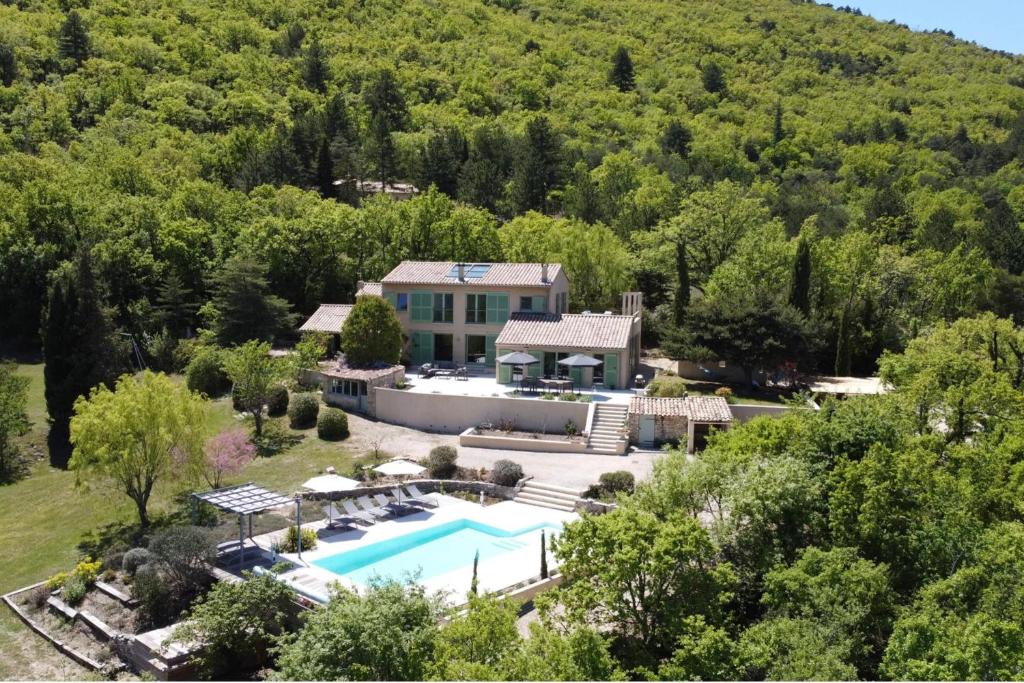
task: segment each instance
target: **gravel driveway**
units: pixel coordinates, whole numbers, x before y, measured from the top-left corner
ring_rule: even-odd
[[[458,448],[460,465],[466,467],[484,467],[490,469],[496,460],[509,459],[521,464],[526,475],[534,477],[537,481],[576,489],[581,491],[597,481],[601,473],[619,470],[631,471],[638,480],[650,477],[654,460],[660,455],[659,451],[637,450],[629,452],[624,456],[607,456],[588,454],[547,453],[459,447],[457,435],[436,434],[371,420],[355,415],[349,415],[351,438],[344,443],[358,456],[376,447],[394,457],[425,458],[433,447],[440,445],[452,445]]]

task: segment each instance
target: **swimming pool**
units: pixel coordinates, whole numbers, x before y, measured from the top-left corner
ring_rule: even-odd
[[[548,531],[549,538],[561,530],[561,525],[550,523],[538,523],[512,532],[469,519],[459,519],[313,561],[314,565],[364,585],[373,576],[402,579],[409,573],[419,572],[419,579],[427,579],[471,565],[478,550],[482,561],[534,545],[539,549],[540,529]]]

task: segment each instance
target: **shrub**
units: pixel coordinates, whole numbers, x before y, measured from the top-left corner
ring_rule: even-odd
[[[591,403],[593,399],[592,395],[588,394],[584,394],[586,395],[581,395],[576,398],[579,403]]]
[[[275,385],[271,390],[268,399],[267,405],[268,415],[272,417],[280,417],[287,413],[289,402],[289,393],[287,388],[283,385]]]
[[[550,392],[546,392],[542,394],[540,398],[543,400],[555,400],[555,394],[554,394]]]
[[[575,423],[571,419],[565,423],[564,430],[565,435],[571,437],[579,435],[579,429]]]
[[[563,392],[558,395],[558,401],[573,402],[577,400],[576,394],[572,392]]]
[[[281,552],[290,553],[294,553],[298,551],[298,537],[295,525],[290,525],[286,531],[285,536],[280,545]],[[313,550],[317,546],[318,538],[315,531],[309,528],[302,528],[302,549],[305,551]]]
[[[37,609],[41,609],[45,606],[47,601],[51,594],[51,591],[44,586],[37,586],[30,594],[30,603]]]
[[[492,483],[503,486],[514,486],[524,475],[522,467],[517,463],[508,459],[503,459],[495,462],[489,476]]]
[[[161,531],[150,541],[149,550],[153,557],[168,574],[178,591],[183,594],[192,594],[210,582],[207,564],[212,564],[216,557],[216,547],[209,533],[201,528],[189,526],[177,526]]]
[[[733,390],[729,387],[722,386],[715,390],[714,395],[723,398],[730,404],[735,402],[734,394]]]
[[[685,381],[675,376],[664,374],[660,374],[651,382],[648,388],[648,395],[668,398],[685,396],[687,392],[687,385]]]
[[[202,347],[195,352],[185,371],[187,388],[191,391],[213,397],[223,395],[230,386],[230,382],[223,368],[223,360],[221,350],[215,347]]]
[[[76,578],[81,580],[86,586],[90,586],[95,583],[103,563],[99,560],[93,561],[88,556],[85,559],[77,564],[72,571],[69,578]]]
[[[457,470],[457,450],[451,446],[437,446],[431,450],[428,457],[427,466],[430,477],[438,479],[449,479],[453,477]]]
[[[152,561],[152,555],[146,548],[133,548],[124,554],[122,565],[122,569],[129,575],[134,576],[138,568]]]
[[[61,596],[64,602],[71,606],[78,605],[83,600],[87,591],[87,586],[85,581],[81,578],[77,576],[69,576],[64,583]]]
[[[324,440],[333,441],[345,439],[349,436],[349,431],[347,415],[341,409],[328,407],[320,413],[317,423],[317,429],[318,437]]]
[[[61,571],[52,576],[46,581],[45,586],[47,589],[53,591],[62,588],[68,578],[68,572]]]
[[[138,615],[141,625],[148,627],[156,627],[163,626],[171,622],[176,616],[178,606],[170,583],[162,573],[156,563],[151,562],[140,566],[136,571],[131,588],[132,596],[139,602]]]
[[[291,428],[296,429],[307,429],[315,425],[319,411],[319,401],[315,395],[310,393],[305,393],[294,396],[287,411]]]
[[[615,471],[611,472],[602,473],[599,478],[599,484],[602,489],[607,492],[613,494],[620,492],[629,493],[633,492],[635,484],[635,478],[633,474],[627,471]]]

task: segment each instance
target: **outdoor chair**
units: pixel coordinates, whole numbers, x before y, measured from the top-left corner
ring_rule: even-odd
[[[379,519],[385,519],[393,515],[391,512],[374,503],[366,494],[357,498],[357,502],[363,509],[363,511]]]
[[[416,502],[431,507],[438,507],[438,504],[436,500],[430,498],[421,492],[415,484],[406,484],[405,489],[408,493],[412,494],[409,498],[409,502]]]
[[[361,510],[359,510],[353,501],[349,499],[341,501],[346,512],[349,516],[366,524],[373,524],[377,521],[375,517]]]
[[[356,520],[350,515],[341,513],[337,508],[333,502],[328,505],[327,528],[332,530],[350,528]]]
[[[384,494],[374,494],[373,498],[382,509],[394,511],[397,514],[401,514],[403,510],[406,506],[398,503],[396,497],[396,502],[390,502]]]

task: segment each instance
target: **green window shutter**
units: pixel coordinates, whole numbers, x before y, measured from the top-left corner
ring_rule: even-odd
[[[497,338],[497,335],[485,335],[485,361],[488,366],[494,366],[495,362],[496,354],[495,342]]]
[[[392,292],[384,292],[384,297],[397,311],[397,294]]]
[[[431,322],[433,315],[433,296],[431,292],[427,291],[411,291],[410,314],[410,320],[413,322]]]
[[[410,355],[413,365],[418,365],[431,362],[434,356],[433,341],[433,333],[415,331],[411,333],[411,344]]]
[[[509,302],[507,294],[487,294],[487,300],[486,322],[489,324],[502,324],[508,321],[509,313]]]
[[[583,381],[583,368],[579,367],[572,367],[569,374],[574,384],[577,389],[582,385]]]
[[[605,354],[603,358],[604,362],[604,384],[610,389],[615,389],[618,385],[618,362],[619,358],[617,354]]]
[[[499,383],[507,384],[507,383],[511,382],[512,366],[508,365],[498,365],[498,379]]]
[[[543,296],[534,296],[532,299],[532,312],[546,312],[547,304],[547,298]]]
[[[528,366],[527,374],[531,377],[540,377],[544,363],[544,351],[530,351],[529,354],[538,359],[538,363],[532,364]]]

